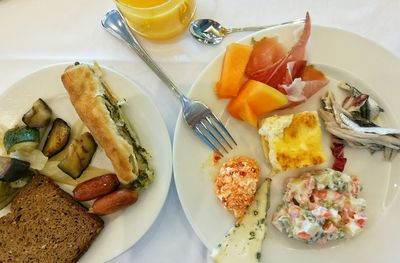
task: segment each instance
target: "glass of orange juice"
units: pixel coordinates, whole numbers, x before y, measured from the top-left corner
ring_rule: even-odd
[[[158,40],[164,40],[172,38],[178,35],[186,29],[195,14],[196,6],[195,0],[114,0],[119,10],[125,18],[130,28],[139,34],[147,38]]]

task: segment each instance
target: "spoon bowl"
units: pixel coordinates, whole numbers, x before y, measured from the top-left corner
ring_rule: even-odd
[[[221,43],[224,38],[226,34],[225,32],[226,30],[221,24],[216,21],[209,19],[197,19],[192,22],[190,26],[189,30],[192,36],[201,43],[215,45]]]
[[[192,22],[190,26],[189,31],[194,38],[198,41],[204,44],[212,45],[216,45],[222,42],[223,39],[229,34],[234,32],[249,31],[257,31],[263,29],[289,24],[295,24],[304,23],[305,19],[299,19],[291,21],[278,24],[262,26],[254,26],[235,28],[227,28],[223,27],[220,23],[214,20],[210,19],[197,19]]]

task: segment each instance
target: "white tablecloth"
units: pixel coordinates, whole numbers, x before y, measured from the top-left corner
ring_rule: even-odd
[[[156,102],[165,120],[172,139],[179,109],[179,105],[173,96],[138,57],[122,44],[101,28],[100,21],[106,11],[115,7],[112,0],[73,0],[65,1],[43,0],[0,0],[0,92],[25,75],[43,66],[55,63],[80,60],[96,60],[102,65],[110,67],[124,74],[139,84],[147,95]],[[263,0],[198,0],[197,17],[214,18],[226,26],[257,25],[275,23],[303,17],[306,11],[310,11],[313,23],[341,28],[354,32],[379,43],[400,58],[400,0],[394,0]],[[196,236],[185,216],[179,202],[173,181],[167,200],[157,220],[144,237],[131,248],[110,262],[150,262],[154,263],[165,262],[190,262],[197,263],[209,261],[208,252]],[[167,42],[157,43],[143,40],[143,43],[154,58],[179,85],[187,93],[195,78],[212,58],[222,51],[227,44],[244,36],[249,33],[237,33],[228,37],[222,44],[216,47],[204,46],[196,42],[186,33],[181,37]]]

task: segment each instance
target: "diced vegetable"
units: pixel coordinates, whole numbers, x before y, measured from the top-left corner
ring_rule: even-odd
[[[52,127],[47,137],[43,150],[43,154],[49,158],[58,153],[66,146],[69,140],[71,129],[69,125],[63,120],[59,118],[58,118],[54,120]]]
[[[252,47],[244,44],[233,43],[227,47],[223,63],[222,71],[220,80],[216,83],[216,93],[219,98],[229,98],[234,97],[238,94],[243,81],[244,77],[245,70],[252,51]]]
[[[30,127],[35,128],[41,128],[47,126],[50,122],[52,115],[52,111],[50,107],[41,99],[40,98],[36,101],[35,101],[31,109],[23,115],[22,121],[27,125]]]
[[[3,140],[4,146],[7,152],[8,153],[16,151],[21,149],[26,150],[30,150],[35,149],[39,145],[40,139],[40,134],[38,129],[26,126],[17,127],[9,130],[5,133]]]
[[[13,158],[7,157],[0,157],[0,181],[11,182],[17,180],[26,175],[28,175],[32,173],[29,168],[30,164],[27,162]]]
[[[69,175],[74,178],[78,178],[82,173],[88,166],[97,148],[97,145],[91,134],[88,132],[84,132],[80,137],[76,139],[69,145],[68,152],[65,158],[59,163],[58,167],[63,171]]]

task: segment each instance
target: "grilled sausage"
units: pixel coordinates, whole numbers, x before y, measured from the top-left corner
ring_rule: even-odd
[[[78,201],[84,201],[91,200],[110,193],[116,190],[120,184],[118,178],[115,174],[107,174],[100,176],[96,177],[84,182],[80,183],[73,191],[74,199]]]
[[[138,192],[130,189],[121,189],[104,196],[97,199],[92,205],[91,212],[98,215],[107,215],[115,212],[136,202],[138,198]]]

